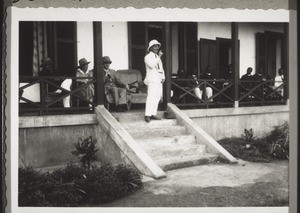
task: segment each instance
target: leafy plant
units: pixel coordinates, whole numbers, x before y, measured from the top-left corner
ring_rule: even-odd
[[[246,146],[246,148],[250,148],[250,147],[254,140],[254,137],[252,128],[249,130],[248,131],[245,127],[244,131],[244,135],[243,133],[242,137],[244,140],[244,142]]]
[[[121,182],[125,185],[127,191],[130,192],[137,190],[135,189],[140,189],[142,186],[142,176],[140,172],[134,168],[129,166],[120,164],[121,165],[117,165],[115,171],[116,175]]]
[[[114,166],[110,164],[104,164],[100,166],[92,165],[89,170],[81,166],[70,164],[61,169],[58,169],[50,173],[43,173],[29,167],[23,168],[19,168],[19,206],[82,206],[90,204],[98,204],[110,202],[116,199],[130,194],[143,187],[141,174],[133,167],[126,165],[120,165]]]
[[[98,150],[98,149],[95,148],[95,143],[96,145],[97,141],[95,138],[93,141],[92,136],[89,137],[83,140],[80,137],[78,140],[74,145],[76,149],[77,150],[70,152],[74,155],[79,156],[83,167],[89,169],[90,169],[91,165],[92,162],[96,160],[96,156],[95,155]]]

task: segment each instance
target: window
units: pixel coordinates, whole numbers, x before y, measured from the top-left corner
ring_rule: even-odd
[[[206,68],[208,65],[212,66],[214,72],[216,72],[216,68],[218,67],[217,60],[217,42],[216,40],[204,39],[200,39],[200,49],[199,47],[200,55],[200,73],[203,74],[206,72]],[[215,77],[217,73],[213,73],[214,75]]]
[[[65,76],[74,76],[77,69],[77,49],[76,22],[51,22],[47,23],[49,31],[48,30],[49,41],[48,39],[49,47],[49,55],[54,61],[54,67],[58,75]]]
[[[198,52],[197,48],[198,44],[197,35],[197,23],[179,23],[178,31],[179,35],[179,67],[180,67],[187,71],[188,75],[190,72],[191,74],[194,69],[198,70],[198,62],[197,58],[198,58],[197,52]]]
[[[216,40],[204,39],[200,39],[199,55],[200,65],[200,73],[203,74],[206,72],[206,68],[209,64],[213,69],[213,73],[216,78],[224,79],[228,79],[228,74],[229,66],[232,62],[232,44],[231,39],[221,38],[217,38]]]
[[[33,74],[33,22],[19,22],[19,75],[28,76],[32,76]]]
[[[57,75],[66,76],[74,76],[77,65],[77,53],[76,22],[19,22],[19,75],[37,76],[40,70],[41,59],[47,56],[53,60],[55,70]]]
[[[256,67],[257,71],[260,67],[261,68],[263,72],[262,74],[267,77],[274,79],[276,75],[277,70],[282,67],[283,55],[282,50],[283,52],[283,35],[284,34],[276,32],[266,31],[263,33],[256,33]]]

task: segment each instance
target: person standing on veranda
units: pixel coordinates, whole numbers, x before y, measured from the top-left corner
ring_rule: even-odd
[[[165,75],[161,58],[163,54],[164,53],[160,50],[161,44],[156,40],[151,40],[147,49],[150,52],[145,56],[144,60],[146,68],[146,76],[144,80],[144,82],[147,86],[147,95],[145,111],[145,120],[148,124],[149,123],[151,119],[160,120],[161,118],[157,116],[157,110],[159,102],[162,96],[162,86],[165,80]]]

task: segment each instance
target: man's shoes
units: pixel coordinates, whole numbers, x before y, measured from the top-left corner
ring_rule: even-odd
[[[150,116],[145,116],[145,120],[148,124],[150,121]]]
[[[156,120],[161,120],[161,118],[156,115],[152,115],[151,118],[151,119]]]

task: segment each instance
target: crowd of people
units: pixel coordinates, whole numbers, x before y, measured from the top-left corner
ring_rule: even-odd
[[[161,119],[157,114],[158,105],[162,96],[162,86],[165,79],[165,75],[161,58],[164,53],[160,50],[161,44],[156,40],[151,40],[147,49],[149,53],[145,57],[144,61],[146,69],[146,76],[144,80],[145,85],[147,85],[147,96],[145,108],[145,121],[149,122],[153,119]],[[105,56],[102,58],[103,68],[103,82],[105,93],[111,93],[116,107],[116,111],[121,112],[125,110],[126,101],[126,96],[129,86],[120,80],[116,75],[116,71],[110,68],[112,62],[109,56]],[[90,83],[91,79],[94,75],[94,70],[89,70],[89,61],[82,57],[78,62],[79,64],[75,75],[76,77],[76,86],[81,88],[77,93],[81,98],[81,99],[86,101],[81,102],[85,107],[87,102],[89,103],[93,103],[95,92],[94,84]],[[41,70],[38,76],[52,77],[46,80],[51,83],[45,84],[47,88],[41,88],[49,94],[56,93],[60,93],[65,90],[70,91],[73,86],[71,79],[66,79],[63,81],[59,79],[52,78],[56,75],[53,69],[53,61],[48,57],[42,58],[41,65],[40,64]],[[68,96],[63,99],[64,107],[70,107],[70,96]],[[60,89],[63,88],[63,91]],[[91,104],[89,104],[90,108]]]
[[[151,40],[147,48],[148,54],[144,57],[144,61],[146,69],[146,75],[144,80],[144,84],[147,85],[147,96],[145,108],[145,120],[148,124],[152,119],[156,120],[161,119],[157,114],[158,105],[162,97],[163,84],[165,80],[165,73],[163,68],[162,59],[163,53],[161,49],[161,44],[156,40]],[[205,73],[200,76],[199,77],[197,69],[193,69],[193,71],[188,75],[185,70],[181,69],[178,70],[176,77],[182,79],[189,79],[181,84],[181,86],[192,88],[191,89],[197,99],[212,102],[213,98],[214,89],[216,78],[213,71],[213,67],[209,65],[206,68]],[[116,111],[122,112],[125,110],[126,102],[126,96],[130,86],[126,84],[119,79],[116,74],[116,71],[110,68],[112,62],[109,56],[105,56],[102,58],[103,72],[103,83],[105,91],[111,94],[114,100]],[[78,62],[79,64],[76,73],[76,85],[81,87],[77,94],[90,103],[93,103],[95,94],[94,84],[90,83],[91,79],[94,75],[94,70],[89,70],[89,61],[82,57]],[[244,91],[248,92],[259,82],[266,81],[261,69],[258,69],[256,73],[252,75],[253,68],[249,67],[246,72],[241,78],[241,85],[244,87]],[[47,90],[50,93],[61,93],[62,89],[58,89],[53,85],[57,85],[66,90],[71,91],[72,79],[65,79],[64,81],[50,78]],[[53,66],[53,62],[48,56],[42,60],[40,67],[41,67],[40,76],[54,76]],[[280,68],[271,88],[278,94],[283,95],[283,90],[282,86],[284,79],[283,75],[284,71]],[[70,96],[66,96],[63,100],[64,107],[70,107]],[[231,64],[228,68],[227,78],[233,80],[234,74],[233,75]],[[174,97],[180,93],[180,89],[172,88],[172,93]],[[258,94],[262,92],[259,87],[255,90]],[[223,82],[223,87],[227,85],[228,82]],[[253,97],[251,93],[246,99]]]
[[[187,88],[193,92],[193,94],[198,100],[198,102],[203,101],[212,102],[213,100],[212,96],[216,90],[211,87],[217,88],[220,90],[225,88],[228,84],[234,80],[234,75],[232,71],[231,65],[228,65],[228,69],[225,78],[218,80],[224,80],[216,82],[217,79],[214,74],[212,66],[208,65],[206,68],[205,73],[198,75],[197,69],[193,69],[189,75],[183,68],[178,69],[177,74],[173,75],[173,78],[181,79],[175,83],[179,86],[173,86],[172,90],[174,90],[174,100],[175,102],[179,101],[180,94],[185,93],[183,90],[178,87]],[[245,74],[240,78],[241,86],[240,91],[240,95],[242,96],[247,93],[251,93],[242,100],[249,101],[255,97],[262,97],[264,92],[264,88],[269,88],[269,92],[275,94],[272,96],[279,95],[283,97],[284,70],[280,67],[275,78],[266,77],[263,75],[263,71],[260,67],[254,75],[252,74],[253,70],[253,67],[248,67]],[[230,89],[226,89],[226,95],[233,96],[233,87],[228,88]],[[262,82],[266,82],[267,87],[262,87]],[[182,79],[186,79],[186,81],[181,81]],[[197,101],[195,98],[194,101]]]

